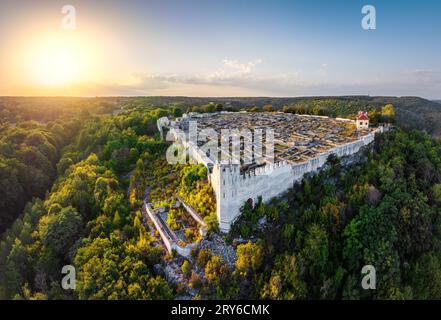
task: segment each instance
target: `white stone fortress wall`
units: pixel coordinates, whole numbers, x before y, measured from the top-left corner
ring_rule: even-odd
[[[360,151],[361,148],[370,144],[374,139],[375,133],[382,132],[382,127],[356,141],[339,146],[320,154],[319,156],[300,163],[292,164],[283,161],[253,170],[244,174],[240,174],[240,169],[238,165],[225,165],[216,163],[210,176],[210,180],[216,195],[217,205],[217,215],[221,231],[228,232],[232,224],[240,214],[240,209],[250,198],[255,204],[260,196],[263,202],[267,202],[273,198],[279,196],[294,186],[294,183],[301,181],[305,174],[318,171],[327,161],[329,155],[334,154],[338,157],[350,156]]]
[[[257,202],[260,196],[263,202],[267,202],[273,198],[279,196],[293,187],[295,183],[301,181],[306,174],[316,172],[326,163],[329,156],[333,154],[340,158],[353,155],[359,152],[361,148],[368,145],[374,141],[375,134],[384,132],[382,126],[355,141],[340,145],[324,152],[315,157],[303,162],[293,164],[283,161],[272,164],[268,164],[245,173],[241,173],[239,165],[235,164],[213,163],[196,145],[181,140],[179,135],[174,130],[173,126],[171,126],[170,132],[175,139],[179,141],[188,148],[189,154],[195,161],[204,165],[212,168],[209,178],[215,193],[217,205],[217,216],[221,231],[226,232],[230,230],[232,224],[240,214],[240,210],[246,201],[251,199],[253,203]],[[354,121],[346,119],[337,119],[337,120],[354,122]]]

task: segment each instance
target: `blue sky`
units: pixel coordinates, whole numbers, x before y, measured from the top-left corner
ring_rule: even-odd
[[[377,95],[416,95],[428,98],[441,98],[441,18],[441,1],[396,1],[392,0],[370,1],[347,0],[327,1],[267,1],[259,0],[187,1],[183,0],[165,1],[91,1],[71,1],[77,10],[78,33],[94,36],[95,51],[101,55],[94,64],[101,66],[101,77],[80,79],[69,87],[80,95],[163,95],[222,96],[290,96],[364,94]],[[60,7],[67,1],[6,1],[0,3],[0,36],[5,39],[15,37],[14,28],[33,23],[35,17],[45,17],[44,30],[59,27]],[[366,3],[376,7],[377,29],[366,31],[361,28],[362,8]],[[21,86],[9,86],[5,77],[0,82],[0,94],[7,94]],[[31,31],[22,33],[21,42],[33,37],[31,32],[38,32],[38,27],[30,27]],[[0,67],[8,69],[3,58]],[[10,56],[17,49],[9,48]]]

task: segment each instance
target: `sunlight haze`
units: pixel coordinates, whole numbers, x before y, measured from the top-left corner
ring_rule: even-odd
[[[418,6],[408,1],[373,1],[378,13],[377,30],[365,31],[361,27],[363,1],[313,1],[306,3],[295,1],[278,1],[276,6],[268,1],[222,1],[110,1],[95,3],[88,1],[72,1],[76,11],[77,29],[64,31],[61,26],[63,1],[3,1],[0,5],[0,35],[3,40],[1,58],[0,95],[31,95],[94,96],[138,95],[249,96],[343,95],[348,94],[393,95],[417,95],[429,98],[438,98],[441,90],[441,72],[439,32],[441,24],[436,14],[441,11],[441,4],[437,1],[428,1],[426,6]],[[420,19],[418,24],[412,24],[413,18]]]

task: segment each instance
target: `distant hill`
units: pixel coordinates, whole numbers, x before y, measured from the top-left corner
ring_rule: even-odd
[[[279,98],[267,97],[180,97],[159,96],[157,97],[143,97],[135,98],[132,103],[136,101],[158,106],[174,105],[183,109],[196,105],[198,106],[212,103],[217,104],[221,104],[226,108],[235,110],[246,109],[254,107],[262,108],[265,104],[271,104],[276,110],[280,110],[285,106],[290,105],[301,104],[318,106],[324,109],[332,116],[343,116],[354,115],[359,110],[366,110],[379,109],[386,104],[390,103],[395,106],[397,123],[404,128],[423,130],[434,136],[441,136],[441,103],[417,97],[366,96],[346,96],[296,97]]]
[[[397,123],[406,128],[415,128],[420,130],[424,130],[434,136],[441,136],[441,104],[436,102],[417,97],[375,97],[371,98],[376,102],[380,103],[391,103],[395,106]]]
[[[441,100],[432,101],[418,97],[365,96],[325,96],[303,97],[211,97],[155,96],[157,97],[108,97],[84,98],[62,97],[0,97],[0,125],[3,121],[14,123],[18,120],[35,120],[41,122],[53,121],[63,115],[71,114],[73,116],[84,109],[92,113],[109,114],[118,109],[123,105],[127,108],[140,106],[153,107],[175,106],[185,111],[194,106],[203,106],[211,103],[216,104],[222,104],[224,110],[248,110],[255,107],[261,109],[266,105],[271,105],[276,110],[281,110],[286,106],[299,106],[309,110],[320,109],[324,114],[335,117],[340,116],[345,117],[354,116],[360,110],[372,111],[379,110],[386,104],[394,104],[397,122],[402,128],[423,130],[434,136],[441,136]]]

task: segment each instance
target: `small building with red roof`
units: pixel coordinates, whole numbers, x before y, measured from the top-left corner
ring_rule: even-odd
[[[369,118],[367,112],[361,111],[359,111],[356,120],[356,124],[357,130],[369,129]]]

